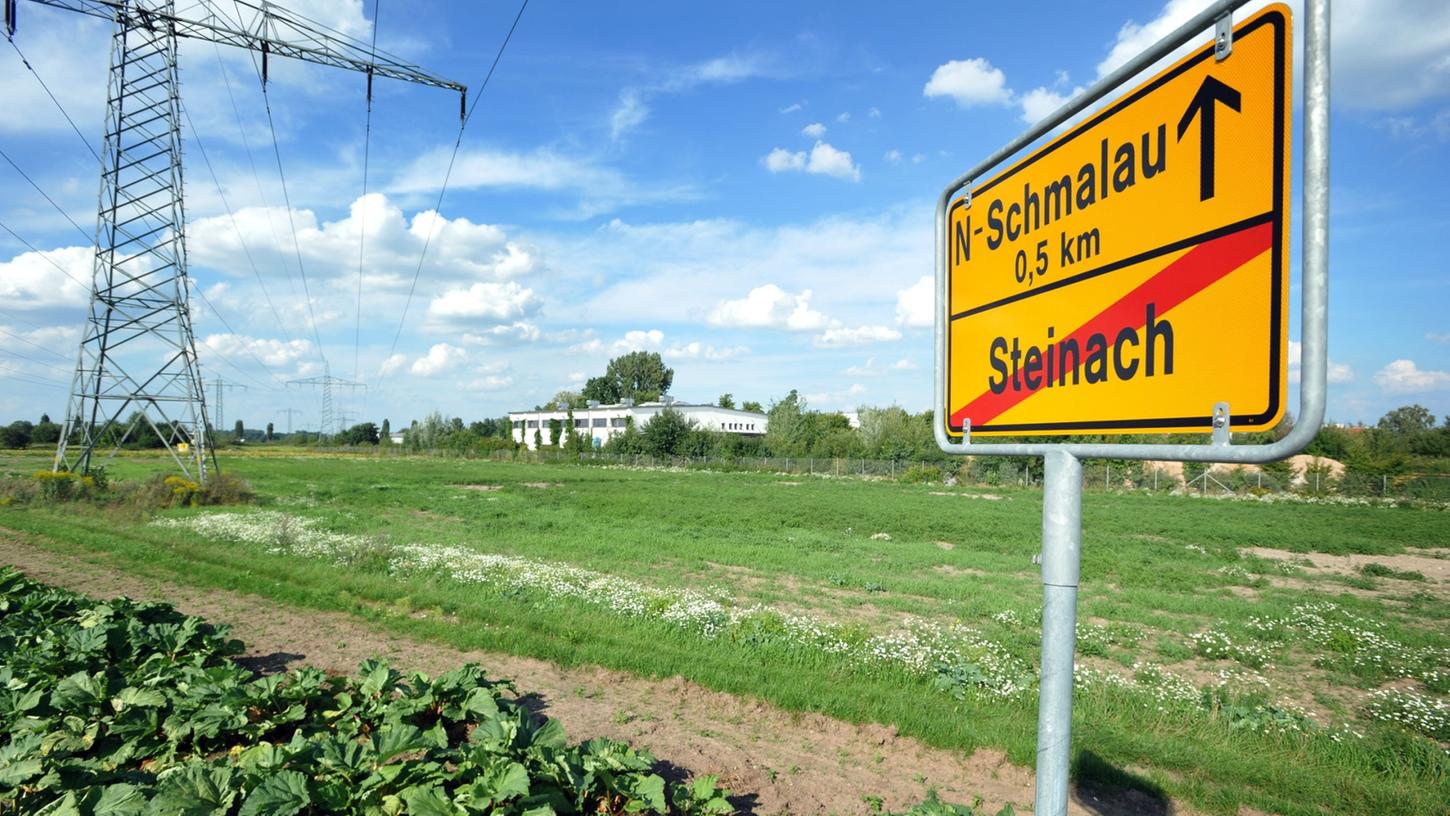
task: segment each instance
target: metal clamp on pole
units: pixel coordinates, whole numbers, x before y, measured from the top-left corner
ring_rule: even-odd
[[[1214,405],[1212,414],[1213,422],[1211,441],[1211,445],[1229,445],[1231,441],[1231,416],[1228,402],[1219,402]]]
[[[1231,11],[1216,19],[1215,24],[1215,60],[1221,62],[1228,58],[1232,54],[1233,38],[1233,19]]]

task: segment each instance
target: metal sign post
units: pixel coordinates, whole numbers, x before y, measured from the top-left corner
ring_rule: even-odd
[[[989,280],[983,285],[1000,287],[986,296],[964,308],[959,288],[954,303],[951,277],[962,259],[959,255],[982,221],[966,226],[962,210],[972,206],[974,184],[1020,152],[1127,83],[1140,72],[1211,30],[1214,34],[1206,52],[1216,63],[1230,65],[1239,52],[1254,53],[1248,42],[1236,51],[1234,38],[1264,16],[1279,15],[1287,27],[1290,13],[1287,7],[1276,6],[1259,13],[1241,28],[1234,28],[1232,14],[1248,0],[1219,0],[1130,62],[1109,75],[946,187],[938,198],[936,210],[936,280],[934,433],[939,447],[945,452],[967,455],[1042,456],[1045,460],[1042,555],[1043,616],[1035,813],[1041,816],[1059,816],[1067,812],[1077,591],[1080,571],[1082,474],[1081,458],[1246,463],[1275,461],[1298,452],[1313,439],[1322,422],[1325,409],[1327,372],[1327,244],[1328,222],[1329,15],[1328,0],[1306,0],[1304,13],[1296,28],[1302,33],[1304,53],[1303,174],[1301,312],[1301,374],[1299,415],[1293,429],[1276,443],[1260,445],[1231,445],[1230,431],[1236,422],[1240,428],[1266,424],[1278,412],[1254,405],[1247,416],[1240,409],[1232,411],[1224,393],[1212,393],[1217,386],[1226,387],[1231,374],[1225,371],[1222,382],[1210,372],[1189,372],[1198,378],[1192,389],[1179,387],[1173,391],[1158,414],[1145,414],[1127,391],[1125,398],[1092,405],[1088,415],[1055,416],[1039,406],[1063,404],[1074,410],[1083,407],[1073,400],[1061,401],[1062,391],[1047,398],[1038,398],[1032,393],[1015,395],[1015,401],[993,398],[1007,392],[1009,375],[996,366],[997,360],[1007,363],[1007,352],[989,360],[990,369],[970,369],[978,360],[965,361],[951,354],[955,344],[962,343],[964,334],[954,323],[992,309],[1016,304],[1035,294],[1004,294],[1000,280]],[[1148,432],[1167,429],[1210,433],[1209,444],[1008,443],[973,442],[973,413],[990,413],[979,436],[995,434],[1069,433],[1085,431]],[[1176,129],[1180,142],[1196,131],[1200,138],[1189,143],[1199,146],[1200,172],[1212,163],[1212,145],[1204,142],[1214,131],[1214,110],[1224,117],[1250,104],[1248,96],[1238,97],[1239,89],[1215,77],[1201,80],[1181,120],[1165,124]],[[1242,218],[1226,227],[1224,221],[1213,223],[1211,219],[1242,203],[1223,175],[1199,173],[1193,189],[1194,206],[1203,201],[1204,223],[1166,254],[1215,240],[1227,229],[1248,232]],[[1115,319],[1139,318],[1134,309],[1121,307],[1126,300],[1135,308],[1142,301],[1162,306],[1163,299],[1131,298],[1151,282],[1151,269],[1125,293],[1106,300],[1105,311],[1063,318],[1064,330],[1056,339],[1065,339],[1076,326],[1088,327],[1105,314],[1112,313]],[[1035,362],[1030,351],[1011,362],[1026,389],[1013,382],[1016,391],[1036,392],[1036,384],[1052,380],[1053,369],[1044,369],[1046,356],[1039,350]],[[1274,365],[1274,359],[1284,360],[1281,348],[1271,348],[1269,357],[1259,356],[1267,370],[1269,389],[1282,389],[1287,378],[1287,365]],[[1134,254],[1108,264],[1113,267],[1096,271],[1105,281],[1158,250],[1140,249]],[[986,187],[1024,167],[1077,135],[1069,132],[982,186]],[[1120,346],[1131,347],[1130,331],[1168,313],[1168,309],[1160,308],[1140,322],[1123,324]],[[1168,71],[1133,91],[1120,107],[1156,90],[1174,69]],[[954,385],[969,376],[989,387],[982,395],[973,394]],[[1024,223],[1032,190],[1029,177],[1027,186],[1018,180],[1017,187],[1024,187],[1018,224]],[[1280,330],[1264,330],[1271,344],[1287,342],[1287,321],[1281,319]],[[1271,320],[1287,311],[1282,300],[1273,303],[1272,307],[1259,310],[1261,317]],[[1212,281],[1174,301],[1171,309],[1214,287]],[[1285,255],[1282,235],[1275,234],[1273,243],[1259,251]],[[1013,416],[1009,412],[1030,398],[1040,399],[1029,410]],[[1034,256],[1029,248],[1024,276],[1031,287]],[[1088,201],[1089,196],[1074,177],[1075,202]],[[1179,69],[1192,60],[1205,60],[1205,52],[1198,52],[1174,66]],[[1038,330],[1036,315],[1032,324],[1013,329],[1025,333]],[[1186,222],[1181,212],[1170,214],[1188,227],[1194,225],[1191,216]],[[1282,268],[1276,266],[1273,275],[1261,275],[1258,280],[1272,282]],[[1062,283],[1051,281],[1058,288],[1078,285],[1081,280]],[[1064,352],[1056,372],[1060,376],[1068,358]],[[1114,416],[1119,404],[1134,414]],[[1074,374],[1083,363],[1079,357],[1071,360]],[[1275,229],[1286,230],[1287,219],[1277,221]],[[1191,413],[1176,409],[1191,401]],[[1226,267],[1221,273],[1226,276],[1239,267]],[[1046,191],[1043,187],[1040,205],[1045,209]],[[1155,223],[1144,223],[1145,230],[1161,226]],[[1154,222],[1157,214],[1149,213],[1145,222]],[[1126,370],[1130,361],[1114,361]],[[957,227],[964,226],[964,237],[959,238]],[[1054,338],[1050,323],[1045,337]],[[1271,222],[1279,216],[1271,212],[1266,218]],[[1074,244],[1074,261],[1081,256]],[[1002,230],[1011,230],[1004,217]],[[1085,233],[1074,226],[1073,236]]]

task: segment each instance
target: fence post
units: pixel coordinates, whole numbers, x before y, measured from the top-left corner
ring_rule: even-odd
[[[1109,491],[1110,477],[1110,473],[1111,463],[1105,463],[1104,488],[1105,492]]]

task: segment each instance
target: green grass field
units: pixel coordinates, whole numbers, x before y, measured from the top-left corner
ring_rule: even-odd
[[[1041,492],[1010,488],[983,490],[850,479],[423,459],[271,455],[224,457],[226,471],[252,482],[258,506],[166,510],[156,517],[124,508],[32,502],[0,507],[0,524],[57,550],[104,550],[118,568],[206,586],[235,588],[301,607],[352,611],[414,637],[544,658],[563,665],[595,664],[657,678],[680,675],[717,689],[854,721],[885,722],[932,745],[963,749],[992,745],[1024,765],[1034,754],[1040,586],[1032,558],[1040,543]],[[1085,498],[1074,748],[1078,778],[1160,791],[1208,812],[1236,813],[1241,804],[1281,814],[1442,812],[1450,796],[1450,584],[1415,564],[1437,565],[1450,555],[1450,512],[1440,508],[1232,501],[1160,495],[1089,493]],[[45,456],[0,456],[0,472],[20,481],[49,461]],[[162,471],[159,459],[120,459],[112,475],[126,481]]]

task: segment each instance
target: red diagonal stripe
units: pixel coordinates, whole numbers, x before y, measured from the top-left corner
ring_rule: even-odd
[[[1272,224],[1267,222],[1199,244],[1058,342],[1075,339],[1085,348],[1087,338],[1096,332],[1110,336],[1125,327],[1143,328],[1147,304],[1156,304],[1155,313],[1161,317],[1181,303],[1250,261],[1271,247],[1273,237]],[[986,391],[952,414],[952,425],[958,425],[968,417],[976,427],[987,424],[1038,391],[1025,390],[1015,391],[1009,387],[1000,394]]]

